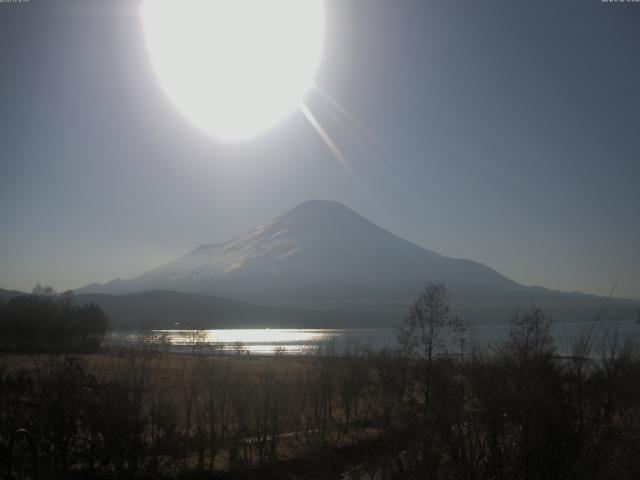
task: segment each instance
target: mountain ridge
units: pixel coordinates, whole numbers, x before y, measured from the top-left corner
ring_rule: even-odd
[[[257,328],[294,328],[302,324],[312,328],[336,328],[346,319],[338,316],[329,315],[325,312],[291,309],[259,305],[208,295],[198,295],[181,292],[154,290],[124,295],[92,294],[82,294],[74,295],[74,302],[79,304],[94,303],[99,305],[110,320],[112,328],[117,330],[144,329],[210,329]]]
[[[451,294],[454,312],[468,316],[473,321],[485,321],[493,314],[504,320],[516,309],[535,304],[543,308],[551,308],[566,319],[596,308],[602,297],[573,294],[519,284],[484,264],[467,259],[457,259],[444,256],[408,241],[380,227],[337,201],[311,200],[302,203],[285,213],[227,242],[201,245],[184,255],[129,280],[115,280],[103,285],[80,289],[78,293],[130,294],[154,290],[166,290],[219,297],[265,306],[320,311],[367,313],[377,325],[398,322],[425,281],[444,282]],[[614,299],[609,302],[613,307],[627,309],[627,301]]]
[[[378,226],[335,201],[311,200],[300,204],[284,214],[233,239],[222,243],[200,245],[186,254],[130,280],[117,281],[118,293],[131,293],[159,287],[179,286],[178,290],[194,293],[206,293],[197,287],[180,285],[180,280],[200,280],[205,277],[236,272],[241,267],[258,262],[269,262],[270,271],[278,276],[278,266],[286,263],[286,256],[297,256],[299,260],[307,261],[305,275],[326,271],[322,265],[331,260],[330,256],[342,258],[333,262],[332,268],[337,269],[344,260],[351,261],[351,267],[362,268],[365,262],[361,259],[359,264],[354,266],[353,257],[361,255],[364,249],[368,249],[366,260],[384,259],[392,254],[398,259],[414,258],[418,254],[430,259],[432,270],[441,271],[441,265],[448,262],[452,266],[466,266],[481,270],[506,286],[514,288],[523,287],[489,267],[473,260],[449,258],[408,241]],[[317,264],[309,265],[309,254],[324,255]],[[103,285],[91,285],[112,293],[107,290],[114,285],[115,280]],[[395,250],[389,254],[390,246]],[[78,291],[89,291],[86,287]],[[373,270],[370,263],[367,270]],[[157,285],[157,280],[165,285]],[[381,274],[385,269],[378,269]],[[448,278],[441,278],[447,283]]]

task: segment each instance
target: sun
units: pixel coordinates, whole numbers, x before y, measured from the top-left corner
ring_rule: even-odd
[[[143,0],[141,15],[148,53],[159,82],[175,107],[194,125],[219,140],[230,141],[250,139],[266,131],[298,107],[313,83],[323,50],[325,13],[323,0]]]

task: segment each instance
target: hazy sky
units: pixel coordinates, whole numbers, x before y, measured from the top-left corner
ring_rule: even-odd
[[[350,165],[351,174],[341,166],[301,114],[294,114],[254,142],[223,145],[195,130],[170,104],[149,67],[135,1],[99,0],[58,1],[34,0],[24,4],[0,3],[0,288],[30,289],[37,281],[61,290],[138,274],[202,244],[228,240],[310,198],[337,199],[369,219],[403,237],[445,255],[477,260],[522,283],[605,295],[619,277],[618,296],[640,298],[640,3],[614,4],[591,0],[482,1],[474,0],[327,0],[327,42],[317,83],[354,117],[350,120],[318,92],[309,93],[306,104],[333,137]]]

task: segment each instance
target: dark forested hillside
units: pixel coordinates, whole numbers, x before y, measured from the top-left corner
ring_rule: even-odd
[[[7,301],[0,300],[0,349],[20,352],[49,351],[94,351],[98,349],[105,334],[109,328],[108,320],[100,306],[92,303],[77,304],[73,302],[71,293],[57,294],[49,287],[42,288],[38,286],[31,295],[15,295]]]

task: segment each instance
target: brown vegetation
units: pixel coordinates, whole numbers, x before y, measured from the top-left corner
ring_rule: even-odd
[[[338,357],[333,344],[327,344],[313,355],[264,357],[170,354],[162,341],[144,343],[144,347],[83,356],[41,355],[0,357],[0,449],[3,465],[11,464],[13,471],[33,469],[28,439],[33,439],[40,478],[66,478],[81,474],[86,478],[158,478],[162,477],[295,478],[407,479],[420,478],[504,479],[637,478],[640,472],[640,357],[630,349],[619,349],[613,339],[606,351],[594,352],[587,337],[576,345],[575,355],[566,359],[556,356],[547,318],[537,309],[515,319],[509,339],[494,351],[473,350],[466,355],[444,356],[429,325],[430,319],[444,327],[443,290],[430,290],[432,302],[422,302],[419,315],[414,308],[402,338],[413,338],[413,352],[374,352],[352,341]],[[14,438],[19,428],[28,430]]]

